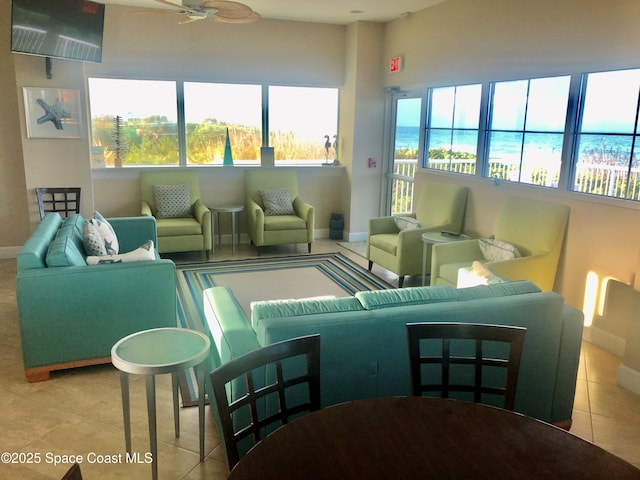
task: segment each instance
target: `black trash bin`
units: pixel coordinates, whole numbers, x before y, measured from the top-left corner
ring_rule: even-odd
[[[340,240],[343,238],[344,221],[342,213],[332,213],[330,220],[330,226],[329,239]]]

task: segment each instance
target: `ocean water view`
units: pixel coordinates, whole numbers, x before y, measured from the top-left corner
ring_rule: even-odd
[[[522,151],[523,158],[531,160],[536,159],[542,163],[561,161],[564,137],[564,133],[527,133],[524,145],[522,145],[522,134],[507,132],[493,132],[490,136],[490,149],[489,154],[490,160],[500,160],[519,159]],[[627,165],[633,139],[632,135],[581,134],[578,147],[580,161],[595,160],[613,165]],[[477,143],[477,131],[455,131],[452,140],[451,131],[443,130],[432,130],[430,140],[430,148],[441,148],[450,149],[457,152],[476,153]],[[403,149],[418,149],[419,143],[419,127],[400,126],[396,127],[396,138],[395,147],[396,151]],[[637,162],[635,153],[633,162]]]

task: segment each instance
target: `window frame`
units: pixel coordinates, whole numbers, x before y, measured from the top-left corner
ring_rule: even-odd
[[[484,121],[483,110],[484,86],[479,83],[473,83],[431,88],[426,91],[424,103],[426,104],[426,108],[424,118],[424,140],[423,157],[420,162],[423,168],[445,172],[466,175],[476,175],[478,170],[480,153],[483,149],[479,146],[484,142],[484,136],[482,126]],[[475,162],[474,171],[468,173],[461,171],[456,171],[451,168],[452,164],[450,161],[447,169],[439,168],[430,165],[430,153],[432,133],[435,131],[450,132],[452,139],[456,132],[476,132],[477,136],[476,141]],[[455,124],[456,120],[456,102],[458,89],[480,86],[480,95],[478,109],[478,119],[477,128],[456,128]],[[434,127],[432,119],[433,107],[434,103],[433,98],[434,90],[453,88],[453,102],[451,116],[451,127]]]
[[[268,92],[270,87],[306,88],[334,90],[336,98],[336,131],[330,134],[339,137],[340,86],[295,85],[277,84],[258,84],[204,81],[205,80],[188,80],[180,79],[125,77],[112,77],[96,75],[87,77],[87,94],[89,117],[90,147],[94,150],[93,117],[91,113],[91,94],[89,86],[91,79],[112,80],[119,80],[171,82],[175,85],[175,101],[177,110],[178,164],[155,164],[150,166],[161,168],[182,167],[193,168],[219,167],[223,165],[210,163],[202,164],[196,164],[187,162],[187,125],[185,115],[185,107],[184,84],[189,83],[203,83],[227,85],[259,85],[261,89],[261,103],[259,107],[261,114],[261,140],[260,151],[267,150],[267,158],[262,154],[256,163],[246,164],[256,166],[274,166],[278,167],[319,166],[325,164],[325,159],[301,160],[280,160],[273,164],[273,158],[269,159],[268,150],[273,148],[269,141],[271,136],[269,122],[269,97]],[[111,169],[126,168],[138,168],[146,165],[125,164],[121,166],[106,166],[93,164],[92,168],[107,168]],[[317,143],[321,144],[323,138],[319,138]]]
[[[635,168],[633,164],[639,164],[640,150],[640,86],[637,99],[633,99],[637,104],[635,130],[628,136],[633,136],[632,148],[627,165],[627,185],[626,196],[612,196],[596,192],[582,191],[574,189],[578,162],[580,137],[586,97],[586,80],[589,74],[624,72],[630,70],[640,70],[640,67],[634,67],[584,72],[560,73],[531,77],[489,81],[482,83],[478,145],[476,155],[475,178],[489,179],[497,184],[508,180],[510,184],[535,188],[543,188],[574,195],[583,195],[602,201],[614,201],[633,202],[633,205],[640,205],[640,187],[630,191],[631,173]],[[558,134],[563,135],[558,183],[550,186],[525,182],[492,178],[488,176],[489,162],[491,112],[493,97],[493,85],[500,82],[524,80],[531,82],[530,80],[569,76],[569,87],[564,130]],[[466,84],[426,86],[423,91],[423,98],[427,107],[424,114],[422,131],[424,131],[423,149],[419,161],[420,168],[447,174],[457,174],[452,171],[432,168],[428,167],[429,155],[428,148],[429,144],[430,104],[433,89],[461,86]],[[635,192],[636,196],[629,196],[630,192]],[[527,132],[525,124],[523,132]]]

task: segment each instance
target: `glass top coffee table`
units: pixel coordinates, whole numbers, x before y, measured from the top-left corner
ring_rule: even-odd
[[[156,480],[158,475],[157,452],[156,403],[155,394],[155,375],[170,373],[172,377],[174,419],[176,439],[179,437],[178,382],[178,372],[199,365],[197,369],[198,385],[200,461],[204,461],[204,431],[205,369],[210,348],[210,340],[206,335],[198,331],[180,328],[158,328],[135,333],[120,340],[111,348],[112,364],[120,370],[126,450],[131,455],[131,441],[129,387],[129,374],[145,375],[150,441],[150,448],[152,456],[152,477]]]

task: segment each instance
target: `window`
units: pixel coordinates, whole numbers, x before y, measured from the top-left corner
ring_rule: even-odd
[[[571,190],[604,196],[640,200],[640,166],[637,155],[639,133],[638,112],[640,85],[640,70],[629,70],[588,74],[583,77],[581,109],[574,156],[574,168]]]
[[[89,78],[89,90],[94,161],[98,159],[94,166],[175,165],[179,163],[177,108],[176,99],[176,83],[171,81],[155,81]]]
[[[234,164],[259,164],[261,146],[272,146],[277,164],[289,164],[293,162],[310,165],[331,162],[337,159],[338,89],[212,83],[88,78],[93,143],[92,152],[94,167],[112,167],[154,165],[223,165],[226,138],[228,129]]]
[[[338,88],[321,88],[270,86],[268,95],[269,101],[269,141],[274,150],[274,156],[276,164],[281,164],[286,162],[317,163],[333,162],[337,157],[336,149],[338,108]]]
[[[570,84],[570,76],[493,83],[490,110],[490,121],[488,133],[488,160],[485,175],[494,178],[557,188],[562,162],[562,153]]]
[[[430,90],[427,117],[426,147],[427,157],[426,168],[431,168],[469,174],[475,174],[478,142],[482,85],[473,85],[436,88]]]
[[[185,83],[184,85],[184,103],[187,141],[186,155],[188,165],[200,165],[215,164],[219,165],[223,163],[227,129],[228,128],[234,163],[241,164],[260,164],[260,149],[262,142],[261,123],[262,119],[261,106],[262,90],[260,85],[215,84],[209,83]]]

